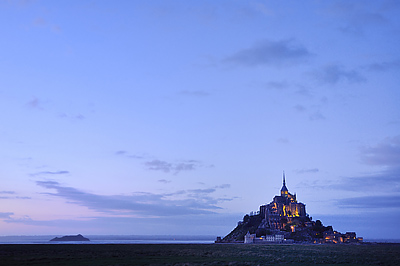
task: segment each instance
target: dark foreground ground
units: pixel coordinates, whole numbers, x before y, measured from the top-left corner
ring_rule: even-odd
[[[20,245],[0,245],[0,264],[9,266],[16,265],[312,265],[316,264],[325,265],[400,265],[400,244],[328,245],[255,245],[233,244],[117,244],[110,245],[106,244],[80,244]]]

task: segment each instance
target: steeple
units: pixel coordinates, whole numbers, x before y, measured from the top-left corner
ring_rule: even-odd
[[[283,170],[283,186],[285,186],[286,185],[285,180],[285,172]]]
[[[286,186],[285,177],[285,173],[283,170],[283,185],[281,189],[281,196],[283,196],[287,197],[288,193],[288,190]]]

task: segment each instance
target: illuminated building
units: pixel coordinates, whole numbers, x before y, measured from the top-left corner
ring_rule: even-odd
[[[291,224],[297,221],[306,221],[307,213],[306,215],[305,204],[298,202],[297,203],[296,194],[292,195],[288,190],[286,186],[285,175],[283,172],[283,185],[280,192],[280,196],[275,196],[272,202],[268,204],[260,206],[260,214],[263,218],[264,227],[279,230],[283,230],[286,224]]]
[[[356,233],[354,232],[347,232],[344,234],[339,233],[341,232],[333,231],[327,231],[323,232],[323,243],[335,243],[333,244],[342,243],[361,243],[363,242],[363,238],[361,237],[356,237]]]
[[[305,204],[297,201],[296,194],[291,194],[286,186],[285,172],[283,175],[283,184],[279,195],[275,196],[270,203],[260,206],[259,211],[249,213],[244,216],[242,221],[239,221],[235,229],[222,239],[217,241],[227,243],[231,242],[258,243],[290,243],[299,242],[330,243],[334,244],[339,243],[359,243],[363,242],[363,237],[357,237],[355,232],[347,232],[343,234],[337,231],[334,231],[332,226],[324,226],[320,220],[313,221],[306,212]]]
[[[324,232],[323,233],[323,242],[326,243],[333,243],[335,244],[340,243],[344,243],[343,236],[340,232],[334,231],[326,231]]]

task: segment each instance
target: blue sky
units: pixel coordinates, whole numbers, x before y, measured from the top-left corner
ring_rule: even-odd
[[[288,189],[306,204],[307,214],[340,231],[354,231],[367,238],[400,238],[397,222],[400,217],[400,74],[400,4],[395,1],[51,1],[50,0],[0,1],[0,74],[0,181],[0,235],[43,234],[199,234],[226,235],[245,214],[272,200],[281,188],[282,170],[286,173]],[[387,226],[376,228],[384,220]]]

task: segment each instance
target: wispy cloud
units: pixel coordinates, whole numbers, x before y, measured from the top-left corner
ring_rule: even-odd
[[[340,25],[338,29],[342,32],[347,34],[356,35],[362,35],[367,28],[374,26],[378,26],[385,25],[388,21],[385,17],[375,6],[371,9],[369,5],[353,2],[344,1],[340,2],[336,2],[331,6],[329,8],[329,13],[335,16],[335,19],[340,21]]]
[[[308,169],[301,169],[294,171],[298,174],[304,174],[311,173],[315,173],[319,172],[319,169],[317,168],[312,168]]]
[[[171,181],[169,180],[164,179],[160,179],[159,181],[158,179],[158,182],[166,184],[171,183]]]
[[[25,104],[28,108],[39,110],[42,110],[43,109],[41,105],[42,105],[42,103],[37,97],[33,97],[32,99]]]
[[[286,138],[280,138],[276,140],[278,141],[277,142],[285,144],[289,143],[289,140]]]
[[[150,156],[143,154],[140,155],[136,154],[132,154],[125,150],[118,150],[120,151],[116,151],[115,154],[116,155],[120,156],[124,156],[128,158],[135,159],[145,159],[150,157]]]
[[[310,121],[326,120],[326,118],[324,114],[321,111],[318,105],[308,106],[306,106],[302,104],[297,104],[293,106],[293,109],[297,114],[302,115],[306,115]]]
[[[363,208],[367,209],[374,208],[384,209],[389,208],[395,208],[400,209],[400,196],[396,195],[382,195],[380,196],[368,196],[358,197],[346,198],[338,200],[337,203],[340,207],[353,208]]]
[[[377,145],[359,148],[361,152],[360,157],[365,164],[376,166],[383,166],[382,170],[357,174],[352,176],[347,176],[335,181],[323,180],[318,180],[311,183],[303,184],[303,186],[312,187],[322,189],[329,189],[365,193],[369,194],[374,193],[375,196],[380,197],[379,193],[383,196],[388,196],[397,195],[400,191],[400,156],[399,141],[400,135],[392,138],[387,138]]]
[[[246,49],[241,50],[229,56],[223,60],[223,62],[246,66],[251,66],[251,67],[263,65],[278,66],[282,66],[291,65],[297,63],[301,63],[309,59],[312,55],[308,50],[308,49],[294,41],[292,38],[288,40],[275,41],[265,40],[257,43],[251,47]]]
[[[61,32],[61,28],[59,26],[48,22],[45,18],[41,17],[37,17],[37,18],[33,20],[32,25],[35,27],[41,27],[49,29],[54,32],[59,33],[57,32]]]
[[[193,160],[184,161],[182,162],[172,163],[160,160],[153,160],[145,162],[145,166],[146,166],[148,170],[162,171],[166,173],[170,173],[177,174],[183,171],[192,171],[203,165],[199,161]]]
[[[45,19],[41,17],[39,17],[37,18],[33,21],[33,24],[36,26],[45,26],[47,23]]]
[[[197,160],[184,160],[168,161],[164,160],[156,159],[152,156],[148,155],[131,155],[128,151],[124,150],[118,150],[115,154],[119,156],[123,156],[128,158],[132,158],[136,159],[143,160],[143,164],[147,170],[156,171],[160,171],[166,173],[171,173],[175,175],[181,172],[186,171],[193,171],[199,168],[204,167],[213,167],[213,165],[207,165]]]
[[[25,107],[29,108],[30,109],[43,111],[45,108],[43,106],[48,104],[52,102],[47,100],[45,101],[44,101],[35,96],[33,96],[29,101],[25,103]],[[55,115],[60,118],[66,119],[77,120],[83,120],[86,118],[83,114],[79,113],[71,114],[64,112],[57,112]]]
[[[306,111],[308,109],[302,105],[298,104],[294,106],[294,108],[296,111],[301,113]]]
[[[322,83],[331,84],[336,84],[340,82],[345,82],[354,83],[363,82],[366,80],[358,71],[354,70],[348,70],[343,67],[343,66],[335,64],[331,64],[333,65],[328,65],[313,73],[314,77],[319,81]]]
[[[64,186],[57,182],[53,181],[36,181],[37,185],[47,189],[55,190],[55,193],[45,192],[46,195],[63,198],[72,203],[100,212],[116,215],[137,215],[157,217],[166,216],[212,213],[221,208],[216,204],[231,199],[225,199],[212,197],[211,194],[215,192],[217,188],[205,189],[201,189],[183,190],[172,193],[158,194],[140,192],[129,195],[99,195],[87,192],[71,187]]]
[[[309,89],[306,88],[302,86],[297,86],[300,88],[294,92],[296,93],[294,94],[305,97],[310,98],[313,96]]]
[[[393,137],[389,137],[382,141],[382,142],[375,146],[361,147],[361,158],[364,163],[372,165],[393,166],[400,166],[400,135]]]
[[[17,193],[14,191],[0,191],[0,199],[31,199],[31,197],[21,196],[17,196]]]
[[[317,111],[313,112],[313,113],[309,115],[309,119],[312,121],[321,120],[325,120],[326,118],[320,111]]]
[[[22,200],[31,199],[31,197],[19,196],[0,196],[0,199],[18,199]]]
[[[117,155],[123,155],[127,154],[127,151],[123,150],[120,150],[114,153]]]
[[[387,61],[385,62],[375,63],[368,65],[365,67],[367,70],[374,71],[378,71],[383,72],[393,70],[400,69],[400,59],[396,59],[398,60]]]
[[[167,173],[170,172],[173,167],[173,165],[172,164],[165,161],[157,160],[153,160],[145,163],[145,164],[147,167],[147,169],[151,170],[162,171]]]
[[[72,114],[62,113],[58,115],[60,116],[58,117],[62,118],[76,120],[84,120],[86,118],[83,114],[77,113],[79,114]]]
[[[385,18],[385,17],[378,13],[366,12],[360,13],[362,12],[359,12],[354,14],[353,13],[352,17],[347,20],[348,21],[344,25],[339,27],[339,30],[345,33],[353,34],[358,35],[362,35],[364,32],[366,26],[376,25],[383,24],[387,22]]]
[[[266,87],[269,89],[274,89],[281,90],[289,87],[290,85],[285,81],[269,81],[271,82],[267,82]]]
[[[360,155],[361,161],[368,165],[379,166],[385,167],[383,170],[372,172],[374,173],[361,174],[357,176],[352,176],[344,178],[338,183],[329,185],[331,188],[352,191],[363,191],[379,193],[384,193],[386,196],[400,192],[400,136],[396,136],[394,137],[389,137],[385,139],[378,144],[373,146],[365,146],[360,148]]]
[[[32,176],[49,175],[65,175],[71,173],[68,171],[63,170],[59,171],[45,171],[29,174]]]
[[[9,219],[12,217],[9,217],[15,213],[9,212],[0,212],[0,219]]]
[[[221,184],[223,185],[219,185],[214,188],[218,188],[223,189],[225,188],[229,188],[232,186],[229,184]]]
[[[0,194],[14,194],[17,192],[13,191],[0,191]]]
[[[332,183],[324,185],[322,184],[317,184],[317,187],[341,190],[348,191],[368,193],[374,192],[375,193],[381,193],[393,195],[400,192],[400,167],[391,167],[389,169],[373,173],[363,174],[347,177],[342,178],[339,182]]]

